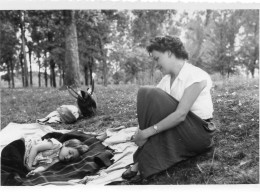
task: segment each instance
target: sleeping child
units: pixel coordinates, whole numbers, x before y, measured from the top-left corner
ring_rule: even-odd
[[[47,169],[52,165],[60,161],[65,162],[69,162],[73,161],[77,159],[90,148],[77,139],[71,139],[66,141],[62,144],[57,140],[53,138],[41,140],[41,138],[38,139],[31,139],[25,140],[25,149],[24,162],[28,170],[30,170],[30,171],[27,175],[27,177],[46,170]]]

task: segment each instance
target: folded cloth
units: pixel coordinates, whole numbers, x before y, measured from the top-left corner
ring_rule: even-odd
[[[132,127],[126,128],[123,126],[119,126],[121,127],[113,128],[108,128],[106,131],[106,135],[107,133],[108,138],[103,141],[103,143],[105,146],[109,146],[114,145],[119,143],[123,143],[131,141],[132,136],[133,136],[137,129],[137,127]]]
[[[108,137],[106,140],[104,140],[103,144],[113,150],[113,155],[114,153],[113,159],[112,157],[113,164],[106,168],[107,169],[102,169],[94,176],[89,176],[83,177],[85,178],[80,181],[81,183],[85,183],[88,185],[105,185],[110,183],[113,182],[123,181],[122,174],[125,170],[126,172],[126,167],[133,163],[133,155],[136,150],[137,150],[138,146],[133,142],[130,139],[133,135],[137,129],[137,127],[134,127],[126,128],[123,126],[119,126],[121,127],[114,128],[110,128],[106,130],[106,133]]]

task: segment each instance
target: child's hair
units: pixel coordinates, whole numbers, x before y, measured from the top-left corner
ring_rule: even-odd
[[[66,141],[65,141],[63,145],[66,147],[71,147],[77,149],[79,153],[79,155],[81,155],[86,152],[89,148],[88,146],[84,144],[80,141],[77,139],[71,139]]]

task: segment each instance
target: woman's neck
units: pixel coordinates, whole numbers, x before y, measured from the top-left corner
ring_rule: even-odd
[[[174,64],[170,73],[171,79],[175,79],[178,75],[184,65],[185,61],[186,60],[176,60],[174,63]]]

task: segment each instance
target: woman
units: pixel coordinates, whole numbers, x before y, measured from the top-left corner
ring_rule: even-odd
[[[166,36],[164,37],[157,37],[153,39],[147,49],[149,53],[162,69],[165,75],[156,88],[151,88],[143,87],[138,91],[137,102],[137,109],[139,128],[133,137],[133,140],[139,147],[134,156],[134,165],[126,170],[122,176],[125,179],[129,179],[135,176],[139,171],[142,177],[144,178],[160,172],[179,162],[188,158],[204,152],[210,148],[212,136],[215,129],[212,123],[213,111],[213,106],[210,91],[212,84],[210,77],[205,71],[188,63],[188,55],[181,40],[178,37]]]

